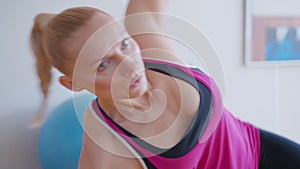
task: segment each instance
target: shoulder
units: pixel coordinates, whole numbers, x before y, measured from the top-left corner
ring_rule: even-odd
[[[124,165],[130,168],[141,168],[141,164],[139,162],[135,157],[121,142],[117,137],[113,134],[101,123],[96,115],[93,111],[90,106],[85,113],[84,120],[84,131],[82,147],[79,163],[79,169],[95,168],[99,169],[103,168],[107,169],[114,168],[123,168]]]
[[[92,168],[103,169],[108,169],[123,168],[139,169],[143,168],[136,158],[125,157],[118,155],[117,155],[105,150],[101,147],[93,140],[88,136],[84,134],[82,147],[82,151],[80,157],[78,168],[79,169],[88,169]]]
[[[111,153],[114,154],[127,157],[136,157],[132,155],[132,154],[125,145],[124,139],[115,131],[103,120],[98,116],[91,105],[90,105],[85,114],[84,119],[84,127],[85,137],[84,135],[85,140],[91,140],[95,146],[101,147],[102,149]]]

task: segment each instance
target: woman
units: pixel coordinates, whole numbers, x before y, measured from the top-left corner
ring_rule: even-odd
[[[85,89],[93,93],[97,96],[85,113],[84,124],[85,131],[79,165],[79,169],[140,168],[161,168],[184,169],[190,168],[223,169],[255,169],[300,168],[300,148],[297,144],[259,129],[252,125],[241,121],[232,116],[228,110],[223,107],[219,90],[209,77],[199,70],[185,66],[176,55],[168,38],[159,34],[161,30],[161,18],[159,14],[151,12],[162,12],[167,1],[153,0],[149,1],[131,0],[127,8],[125,24],[126,31],[108,14],[95,8],[81,7],[68,9],[57,15],[51,14],[39,14],[35,19],[35,24],[32,31],[32,47],[37,59],[37,66],[43,92],[46,100],[50,78],[50,70],[52,65],[64,74],[59,80],[62,85],[71,90],[78,91]]]

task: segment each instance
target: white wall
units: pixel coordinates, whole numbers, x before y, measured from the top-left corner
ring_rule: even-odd
[[[225,104],[231,110],[233,114],[244,120],[266,129],[277,132],[300,143],[300,124],[298,120],[300,118],[298,106],[300,98],[300,70],[300,66],[286,67],[263,67],[259,68],[247,67],[243,65],[243,1],[233,0],[224,1],[210,0],[189,0],[185,1],[172,1],[170,8],[171,13],[187,19],[206,33],[218,51],[224,70],[226,82],[226,97]],[[29,130],[26,126],[34,116],[41,98],[36,75],[34,69],[34,61],[29,48],[28,38],[34,16],[40,11],[58,12],[68,7],[82,4],[93,5],[103,8],[117,17],[121,15],[122,8],[121,1],[87,0],[68,1],[52,0],[29,0],[25,1],[5,0],[0,7],[1,31],[1,51],[0,74],[2,78],[0,90],[1,94],[0,129],[1,134],[0,141],[0,168],[11,169],[40,169],[36,147],[39,129]],[[55,79],[51,88],[50,104],[52,108],[73,94],[57,84]]]
[[[0,74],[2,78],[0,87],[1,99],[0,105],[1,109],[0,114],[0,168],[11,169],[37,169],[41,168],[37,156],[37,145],[39,129],[29,129],[27,126],[34,117],[40,103],[42,96],[39,87],[39,82],[34,67],[34,60],[29,47],[29,34],[33,23],[33,19],[36,14],[40,12],[59,12],[68,7],[81,5],[98,6],[102,6],[104,10],[115,9],[113,14],[116,18],[121,15],[122,10],[121,6],[113,8],[114,4],[121,4],[121,0],[112,2],[111,1],[89,0],[64,1],[56,0],[27,0],[29,1],[3,0],[0,9],[1,13],[0,17],[1,21],[1,38],[0,42],[1,50]],[[54,71],[53,85],[51,87],[51,94],[49,98],[49,111],[57,105],[68,98],[72,97],[72,93],[58,84],[57,79],[59,73]]]

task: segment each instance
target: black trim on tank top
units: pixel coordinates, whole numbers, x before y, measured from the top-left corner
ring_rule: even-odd
[[[145,67],[148,69],[168,75],[185,81],[195,87],[199,92],[200,98],[200,102],[199,107],[194,120],[191,125],[187,132],[183,137],[181,141],[179,141],[176,145],[169,149],[163,149],[155,146],[139,138],[113,121],[97,103],[98,107],[104,116],[105,116],[128,136],[140,146],[145,149],[153,153],[163,157],[170,158],[178,158],[183,156],[190,152],[198,142],[200,137],[201,137],[210,116],[212,104],[213,104],[212,99],[212,95],[209,89],[203,84],[178,68],[163,64],[145,63]],[[147,166],[149,165],[149,161],[144,157],[142,153],[137,150],[134,146],[132,146],[143,158]],[[196,70],[201,72],[199,69],[194,69]],[[151,168],[155,167],[148,166]]]

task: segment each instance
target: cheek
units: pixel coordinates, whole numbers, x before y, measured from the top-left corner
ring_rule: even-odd
[[[94,91],[97,96],[102,97],[106,97],[112,94],[109,93],[111,93],[110,82],[101,80],[96,80],[94,86]]]
[[[128,91],[128,87],[129,85],[127,81],[126,83],[126,79],[118,78],[120,77],[116,77],[114,78],[107,78],[106,80],[102,79],[97,79],[95,82],[95,91],[96,95],[103,97],[112,97],[116,99],[117,98],[123,97]]]
[[[106,89],[111,86],[111,81],[113,80],[109,77],[103,77],[99,76],[101,77],[97,77],[95,81],[95,87],[97,88],[101,88]]]
[[[96,93],[102,93],[107,91],[108,89],[109,91],[109,88],[111,81],[107,76],[104,76],[98,73],[97,73],[94,78],[93,83],[93,87]]]

